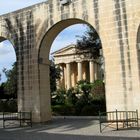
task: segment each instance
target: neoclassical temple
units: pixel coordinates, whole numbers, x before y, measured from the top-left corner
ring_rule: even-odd
[[[100,79],[104,78],[101,76],[103,75],[101,67],[102,65],[101,61],[98,59],[99,60],[92,59],[88,57],[85,57],[84,53],[88,53],[89,55],[89,52],[86,52],[79,54],[76,53],[76,46],[72,44],[53,53],[52,54],[54,58],[55,65],[59,66],[60,67],[62,71],[61,75],[61,79],[59,80],[58,80],[57,84],[58,88],[62,88],[61,87],[68,89],[75,86],[78,81],[82,80],[86,80],[92,82],[94,82],[94,80]]]

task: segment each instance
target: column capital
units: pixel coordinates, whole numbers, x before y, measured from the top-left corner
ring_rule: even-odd
[[[77,63],[82,63],[84,61],[79,60],[77,61],[75,62]]]
[[[67,62],[64,64],[70,64],[72,62]]]
[[[92,59],[89,59],[90,62],[94,62],[96,60]]]

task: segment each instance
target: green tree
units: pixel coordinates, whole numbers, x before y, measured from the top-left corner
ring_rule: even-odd
[[[50,70],[50,86],[51,92],[57,91],[56,90],[56,82],[59,78],[60,80],[61,75],[61,71],[60,67],[56,67],[53,61],[51,61]]]
[[[76,110],[76,114],[79,115],[85,115],[81,113],[83,112],[82,111],[84,107],[91,105],[92,99],[90,92],[91,90],[91,86],[90,82],[89,82],[85,80],[82,80],[78,81],[76,89],[77,88],[78,89],[80,94],[79,95],[79,99],[76,103],[75,106]]]
[[[96,59],[97,58],[100,56],[101,42],[99,37],[97,33],[93,27],[91,26],[87,26],[87,30],[84,35],[80,36],[78,36],[79,39],[77,41],[77,48],[76,50],[77,54],[81,54],[81,53],[87,57]]]
[[[11,70],[7,70],[5,67],[3,70],[4,74],[5,73],[7,80],[4,84],[4,90],[5,94],[9,95],[11,98],[17,98],[17,67],[16,62],[12,65],[12,69]]]
[[[0,74],[0,82],[1,80],[1,72]]]
[[[0,88],[0,99],[6,99],[7,97],[4,91],[5,83],[1,83]]]
[[[92,88],[91,93],[94,94],[92,95],[97,97],[98,96],[105,96],[105,86],[103,81],[101,80],[95,80],[93,84],[92,82]]]
[[[81,99],[80,103],[82,101],[83,106],[84,105],[92,103],[91,102],[91,96],[90,92],[91,94],[91,90],[92,86],[91,83],[85,80],[80,80],[79,82],[78,80],[77,87],[80,91],[81,94],[80,101]]]
[[[79,57],[84,55],[84,57],[89,59],[93,59],[97,60],[100,64],[100,66],[99,70],[101,74],[100,80],[101,78],[103,81],[104,77],[104,58],[102,52],[102,46],[101,41],[98,35],[98,34],[95,29],[91,26],[87,26],[87,30],[85,31],[84,35],[80,36],[78,36],[76,47],[76,52],[79,56]]]
[[[60,89],[56,90],[56,91],[52,93],[52,99],[51,102],[52,100],[52,105],[64,105],[65,104],[66,94],[66,90],[64,89]]]
[[[74,106],[78,100],[77,93],[78,95],[78,90],[74,88],[71,88],[67,90],[66,95],[66,103],[69,105]]]

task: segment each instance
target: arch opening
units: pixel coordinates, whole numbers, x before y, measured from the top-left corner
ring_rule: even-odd
[[[47,32],[42,40],[40,47],[39,54],[39,60],[40,78],[40,92],[42,92],[41,95],[44,94],[45,89],[48,92],[46,93],[50,93],[50,84],[47,84],[45,88],[44,86],[42,87],[41,85],[43,85],[46,83],[50,83],[49,78],[50,80],[50,77],[44,78],[43,74],[44,75],[49,75],[49,68],[50,64],[49,57],[50,52],[53,42],[60,32],[61,32],[65,29],[73,25],[73,26],[77,24],[84,24],[91,27],[95,30],[90,24],[82,20],[78,19],[67,19],[69,20],[64,20],[59,22],[56,24]],[[66,80],[65,78],[61,79],[61,84],[63,85],[63,89],[67,89],[67,90],[75,86],[77,82],[82,80],[86,80],[92,83],[96,80],[100,80],[97,78],[99,73],[95,73],[94,71],[98,69],[98,66],[92,68],[93,64],[93,61],[89,62],[91,59],[88,58],[88,62],[84,60],[82,65],[84,65],[85,69],[87,66],[87,69],[81,71],[82,78],[80,78],[80,74],[78,74],[78,71],[80,71],[81,64],[79,63],[81,59],[81,58],[76,59],[78,60],[73,60],[73,66],[71,67],[75,68],[70,72],[69,71],[71,68],[69,65],[69,62],[70,58],[68,58],[68,61],[64,63],[65,62],[61,62],[61,70],[63,69],[62,75],[64,75],[64,73],[67,73],[67,74],[65,74]],[[96,79],[94,79],[90,80],[90,75],[92,74],[94,73],[94,78],[96,75]],[[50,95],[51,94],[47,94],[49,95],[46,95],[47,101],[51,98]],[[70,73],[71,73],[71,78],[68,78],[68,74]],[[99,60],[102,61],[102,70],[103,68],[103,60]],[[51,101],[49,101],[49,106],[52,106],[51,105]],[[50,110],[50,107],[49,108],[47,104],[47,110]],[[73,77],[73,81],[69,80]],[[99,35],[98,36],[100,41],[101,41]],[[62,51],[65,51],[65,49],[62,49]],[[75,71],[77,71],[75,75],[74,74]],[[44,100],[43,98],[40,99]],[[68,47],[67,45],[66,49]],[[65,60],[64,57],[63,60]],[[97,31],[96,33],[98,34]],[[68,69],[69,67],[69,70]],[[60,89],[60,86],[59,87]]]
[[[6,111],[13,112],[17,111],[17,72],[16,55],[15,50],[11,42],[7,39],[3,37],[0,37],[0,76],[1,74],[0,81],[0,100],[1,104],[4,104],[0,111]]]

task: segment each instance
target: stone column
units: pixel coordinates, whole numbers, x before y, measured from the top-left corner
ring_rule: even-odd
[[[64,77],[64,65],[62,64],[58,64],[57,67],[59,67],[61,70],[60,75],[61,73],[61,75],[60,79],[57,79],[56,82],[57,89],[64,88],[65,88]]]
[[[82,62],[78,62],[78,81],[82,80]]]
[[[94,80],[97,80],[97,64],[98,63],[94,62]]]
[[[67,63],[66,65],[66,69],[67,81],[66,80],[67,85],[67,89],[71,88],[71,70],[70,63]]]
[[[90,70],[89,68],[90,72],[90,82],[94,82],[94,77],[95,79],[94,75],[94,71],[95,73],[94,68],[94,63],[95,62],[91,61],[89,63]]]
[[[65,67],[64,69],[64,64],[61,66],[62,70],[61,68],[62,72],[62,76],[61,80],[62,84],[61,82],[61,87],[65,88],[65,75],[64,71]]]
[[[76,76],[77,68],[77,63],[73,62],[71,64],[71,87],[74,87],[76,84],[76,80],[77,76],[76,78],[77,74]]]
[[[87,66],[85,60],[82,64],[82,78],[83,80],[87,80]]]
[[[67,88],[67,82],[65,81],[67,81],[66,68],[66,63],[64,66],[64,70],[63,68],[64,72],[64,87]]]

